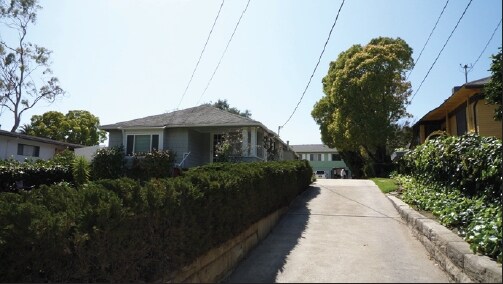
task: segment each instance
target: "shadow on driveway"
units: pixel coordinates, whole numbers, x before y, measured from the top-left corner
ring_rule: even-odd
[[[277,224],[267,237],[252,250],[246,258],[241,261],[231,275],[222,281],[222,283],[257,283],[261,282],[270,283],[274,283],[278,273],[282,272],[287,258],[290,253],[296,246],[303,235],[310,217],[310,209],[308,209],[308,203],[320,194],[320,187],[315,187],[311,186],[295,199],[290,206],[289,210],[281,218]]]

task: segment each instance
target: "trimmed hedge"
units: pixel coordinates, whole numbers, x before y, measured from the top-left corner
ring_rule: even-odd
[[[128,178],[91,182],[77,189],[66,183],[54,185],[19,193],[0,193],[0,282],[133,282],[154,281],[191,262],[198,256],[238,234],[251,224],[280,208],[287,205],[311,183],[312,170],[307,161],[228,164],[216,164],[191,169],[179,178],[153,179],[143,184]]]

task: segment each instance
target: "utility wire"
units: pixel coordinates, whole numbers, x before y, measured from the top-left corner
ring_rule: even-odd
[[[470,0],[466,7],[455,26],[451,32],[449,36],[438,54],[433,63],[430,67],[427,73],[420,84],[418,88],[413,95],[410,101],[411,103],[412,101],[420,89],[426,79],[434,66],[436,63],[442,52],[449,41],[453,34],[457,28],[460,22],[464,16],[466,12],[473,0]]]
[[[246,6],[242,12],[240,17],[237,22],[232,34],[231,35],[225,49],[220,58],[218,63],[211,76],[204,90],[196,104],[197,105],[198,105],[202,97],[203,97],[212,81],[227,51],[230,44],[239,25],[244,15],[247,10],[250,3],[250,0],[248,0]]]
[[[438,24],[440,19],[442,16],[449,2],[449,0],[447,0],[436,22],[425,43],[420,52],[418,57],[415,61],[413,65],[406,78],[407,81],[409,77],[417,63],[421,57],[422,54],[430,39]]]
[[[333,24],[331,28],[321,53],[316,64],[312,73],[304,90],[300,99],[295,108],[290,116],[286,121],[280,128],[283,128],[290,120],[296,111],[302,100],[306,92],[315,73],[318,67],[327,45],[330,39],[333,30],[336,24],[341,10],[344,4],[345,0],[343,0],[340,6]]]
[[[482,51],[478,57],[475,62],[470,68],[467,72],[470,72],[477,63],[485,51],[489,44],[493,38],[495,34],[495,33],[500,26],[502,22],[501,18],[498,24],[494,30],[490,38],[486,44]]]
[[[197,69],[202,57],[210,38],[217,21],[219,17],[221,11],[224,4],[225,0],[222,0],[222,2],[219,9],[213,24],[211,28],[203,48],[200,54],[199,58],[193,71],[189,81],[179,102],[177,108],[178,109],[183,99],[186,94],[189,87],[193,79],[195,73]]]

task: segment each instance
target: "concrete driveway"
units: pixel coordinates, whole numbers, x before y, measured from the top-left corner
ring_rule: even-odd
[[[409,282],[449,282],[448,277],[429,256],[422,244],[414,238],[387,197],[382,193],[371,180],[354,180],[328,179],[319,180],[294,201],[290,209],[281,219],[267,238],[261,242],[224,282],[236,283],[241,282]]]

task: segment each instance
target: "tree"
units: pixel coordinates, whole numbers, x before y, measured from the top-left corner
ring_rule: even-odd
[[[499,47],[499,52],[492,56],[492,63],[489,71],[491,71],[491,78],[489,83],[485,87],[484,91],[486,100],[491,104],[497,105],[496,106],[494,117],[495,120],[502,120],[503,113],[502,102],[503,85],[502,60],[502,47]]]
[[[106,138],[106,132],[97,128],[100,124],[99,118],[84,110],[71,110],[65,115],[56,111],[51,111],[47,112],[42,115],[34,115],[31,119],[31,124],[22,126],[23,133],[30,135],[47,138],[60,141],[90,146],[99,144],[100,142],[104,142]]]
[[[338,56],[337,60],[330,63],[328,74],[322,79],[324,95],[315,105],[312,114],[320,129],[323,142],[331,147],[336,147],[340,152],[348,151],[352,153],[358,153],[364,160],[369,159],[376,167],[376,174],[383,175],[383,165],[391,161],[386,147],[396,132],[396,125],[399,119],[410,116],[406,111],[407,100],[411,93],[410,83],[405,80],[405,72],[413,66],[412,50],[404,40],[397,38],[380,37],[371,40],[366,46],[354,45]],[[372,175],[370,171],[366,174]]]
[[[248,109],[243,112],[234,107],[231,108],[226,99],[224,100],[219,99],[219,100],[211,105],[222,110],[228,111],[228,112],[242,116],[248,118],[250,118],[252,114],[251,113]]]
[[[58,78],[50,76],[52,72],[49,66],[51,51],[27,41],[26,37],[29,25],[35,23],[37,10],[41,8],[38,4],[36,0],[11,0],[7,2],[0,1],[0,18],[5,20],[5,25],[10,29],[17,33],[18,37],[12,44],[5,42],[1,38],[0,45],[0,106],[1,110],[7,109],[14,115],[14,124],[11,131],[15,132],[19,126],[24,112],[32,108],[40,101],[54,102],[57,97],[64,94],[64,91],[60,88]],[[40,75],[40,82],[33,80]]]

